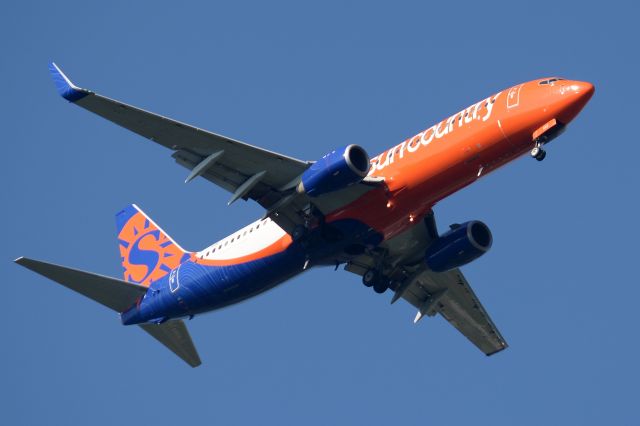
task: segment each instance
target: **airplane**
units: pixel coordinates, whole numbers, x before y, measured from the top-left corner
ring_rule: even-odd
[[[432,208],[442,199],[528,152],[539,162],[547,156],[544,146],[562,133],[595,93],[591,83],[554,77],[534,80],[507,88],[469,106],[372,158],[363,147],[352,143],[335,149],[316,161],[304,161],[267,150],[173,120],[75,86],[54,62],[48,66],[59,94],[68,101],[170,149],[176,162],[189,170],[185,183],[201,177],[230,192],[229,205],[240,199],[255,201],[266,210],[261,218],[200,251],[186,251],[136,205],[129,205],[116,214],[117,235],[124,273],[123,280],[23,257],[14,261],[119,313],[123,325],[138,325],[194,368],[202,363],[183,320],[228,306],[262,293],[315,266],[333,266],[361,276],[363,284],[378,293],[393,292],[391,304],[402,298],[418,310],[414,322],[440,314],[486,355],[493,355],[508,346],[459,268],[485,254],[492,246],[492,234],[487,225],[477,219],[454,224],[442,234],[438,230]]]

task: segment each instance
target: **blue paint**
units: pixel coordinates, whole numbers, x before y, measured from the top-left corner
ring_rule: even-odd
[[[426,263],[430,269],[436,272],[444,272],[465,265],[476,259],[485,253],[490,249],[492,242],[491,234],[487,227],[483,223],[476,221],[469,221],[455,227],[438,238],[435,242],[430,245],[425,254]],[[473,242],[470,237],[471,234],[475,237]]]
[[[307,195],[314,197],[341,189],[361,181],[366,173],[357,173],[348,166],[345,155],[348,146],[345,147],[332,151],[314,164],[302,174],[301,180]]]
[[[124,208],[116,214],[116,222],[117,234],[119,234],[126,224],[134,215],[138,213],[138,211],[133,205],[129,205]]]
[[[156,240],[160,240],[160,231],[156,230],[152,230],[138,237],[134,242],[130,249],[128,259],[130,264],[137,265],[143,265],[147,267],[147,272],[144,277],[136,282],[144,282],[147,277],[154,271],[158,263],[160,256],[158,252],[151,250],[144,250],[139,247],[140,242],[147,236],[149,235],[153,236]]]
[[[87,96],[90,92],[83,89],[78,88],[69,83],[65,77],[53,62],[49,64],[49,70],[51,74],[57,90],[60,95],[64,98],[71,102],[75,102]]]
[[[148,322],[154,322],[159,318],[180,318],[221,308],[241,301],[259,294],[270,289],[302,271],[306,258],[303,246],[294,242],[288,249],[275,255],[249,262],[225,266],[208,266],[187,261],[163,278],[152,284],[141,302],[121,314],[122,323],[126,325]],[[172,279],[178,280],[178,285],[169,286]]]
[[[334,264],[338,256],[344,256],[344,249],[352,244],[375,245],[382,241],[382,236],[369,228],[365,223],[350,219],[334,222],[318,228],[299,241],[294,242],[285,250],[274,255],[248,262],[222,266],[209,266],[187,260],[164,277],[151,284],[143,300],[135,306],[121,314],[121,321],[126,325],[190,316],[217,309],[237,303],[266,291],[302,272],[306,261],[311,265]],[[328,235],[336,240],[328,239]]]

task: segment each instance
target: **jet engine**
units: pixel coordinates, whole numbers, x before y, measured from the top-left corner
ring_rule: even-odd
[[[301,181],[298,185],[297,190],[300,193],[304,193],[311,197],[316,197],[328,193],[339,190],[359,182],[368,174],[370,166],[369,157],[365,150],[354,143],[343,148],[335,150],[325,155],[302,174]]]
[[[459,225],[452,225],[451,229],[442,235],[430,245],[425,254],[425,260],[428,267],[435,272],[444,272],[464,265],[476,259],[488,251],[492,244],[492,235],[487,225],[479,221],[470,221]]]

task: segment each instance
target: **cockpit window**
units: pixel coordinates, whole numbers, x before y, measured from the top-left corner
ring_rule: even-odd
[[[553,78],[549,79],[543,80],[539,82],[539,85],[554,85],[554,83],[558,81],[565,80],[562,78]]]

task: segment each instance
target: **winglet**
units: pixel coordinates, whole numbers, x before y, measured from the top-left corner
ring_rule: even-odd
[[[71,102],[75,102],[92,93],[91,91],[75,86],[53,61],[49,65],[49,69],[58,92],[62,97]]]

